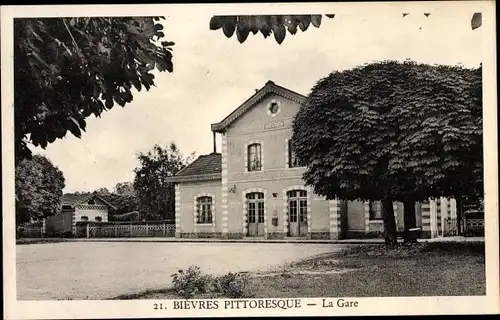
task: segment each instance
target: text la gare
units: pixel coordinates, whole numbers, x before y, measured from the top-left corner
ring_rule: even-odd
[[[322,307],[329,307],[354,308],[352,307],[357,308],[358,306],[358,301],[351,301],[344,299],[338,299],[332,300],[326,299],[322,299]]]

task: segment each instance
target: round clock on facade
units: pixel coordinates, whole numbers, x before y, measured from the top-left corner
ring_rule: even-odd
[[[270,101],[267,106],[267,113],[272,116],[276,116],[279,112],[280,110],[281,104],[279,100],[274,100],[274,99]]]

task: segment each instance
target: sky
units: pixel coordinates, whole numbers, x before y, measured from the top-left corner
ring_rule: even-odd
[[[404,18],[393,12],[377,15],[352,13],[337,15],[332,19],[323,18],[320,28],[311,27],[305,32],[298,31],[296,35],[287,34],[281,46],[272,38],[264,39],[261,34],[250,34],[246,42],[240,44],[235,37],[227,39],[220,30],[212,31],[208,26],[211,14],[202,10],[193,11],[190,15],[167,15],[163,22],[166,41],[174,41],[173,53],[174,73],[156,73],[155,86],[149,91],[134,92],[134,101],[123,108],[118,106],[96,118],[88,118],[86,131],[80,139],[70,135],[49,145],[46,150],[32,149],[37,153],[44,154],[63,171],[66,181],[65,192],[91,191],[104,186],[111,191],[118,182],[133,181],[138,152],[147,152],[156,144],[164,146],[174,141],[185,155],[195,152],[199,155],[211,153],[213,146],[210,125],[220,121],[260,88],[269,80],[307,96],[314,84],[332,71],[349,69],[367,63],[384,60],[411,60],[431,64],[463,65],[467,67],[477,67],[481,62],[481,28],[471,31],[470,22],[473,11],[450,11],[434,13],[427,17],[421,12],[412,13]],[[220,152],[220,136],[217,141]]]

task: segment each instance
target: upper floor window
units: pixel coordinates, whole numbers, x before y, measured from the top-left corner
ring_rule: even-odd
[[[102,217],[100,216],[96,216],[95,219],[95,221],[100,222],[102,222]]]
[[[293,148],[292,140],[290,139],[288,142],[288,163],[290,168],[295,167],[299,167],[303,166],[303,164],[296,155]]]
[[[382,213],[381,202],[379,201],[370,201],[369,204],[369,220],[381,220],[382,218]]]
[[[81,218],[81,221],[88,221],[88,219],[89,221],[88,216],[81,216],[80,220]]]
[[[261,145],[257,143],[255,143],[248,146],[248,152],[247,167],[248,171],[260,171],[262,167]]]
[[[212,202],[212,198],[208,196],[205,196],[197,198],[197,223],[212,223],[212,211],[213,213],[212,207],[213,203]]]
[[[267,106],[267,112],[269,116],[275,117],[280,111],[280,106],[281,104],[279,100],[275,99],[274,99],[270,101]]]

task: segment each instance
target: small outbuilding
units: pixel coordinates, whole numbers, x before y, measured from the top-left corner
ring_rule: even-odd
[[[87,194],[73,194],[69,193],[63,195],[62,208],[59,213],[46,219],[46,234],[74,234],[76,229],[76,223],[80,221],[108,222],[108,211],[116,209],[115,206],[98,194],[97,193]]]

